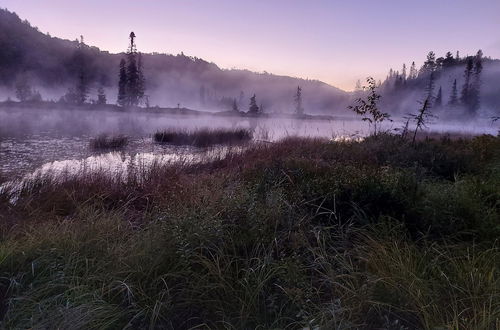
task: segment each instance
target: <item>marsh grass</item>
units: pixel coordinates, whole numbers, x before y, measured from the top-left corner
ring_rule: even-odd
[[[91,172],[59,178],[39,178],[24,187],[15,205],[0,197],[0,282],[2,326],[6,328],[70,328],[74,329],[137,328],[163,329],[218,328],[252,329],[256,328],[395,329],[496,329],[500,318],[500,253],[497,240],[499,233],[500,142],[498,137],[486,136],[470,139],[417,141],[414,147],[397,137],[383,134],[363,141],[333,142],[324,140],[289,138],[274,144],[254,145],[207,163],[158,165],[131,171],[125,177]]]
[[[113,149],[111,150],[121,149],[127,146],[128,142],[128,138],[126,136],[122,135],[111,136],[106,134],[101,134],[95,138],[91,139],[89,143],[89,147],[93,150],[100,150]]]
[[[214,145],[228,144],[231,145],[241,144],[250,141],[253,135],[251,131],[246,129],[241,128],[239,129],[203,129],[191,131],[185,130],[178,130],[172,129],[156,132],[153,136],[154,141],[161,143],[167,143],[175,145],[186,145],[200,147],[206,147]]]

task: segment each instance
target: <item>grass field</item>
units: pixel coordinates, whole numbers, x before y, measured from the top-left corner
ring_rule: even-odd
[[[264,329],[279,328],[302,329],[492,329],[500,327],[500,143],[500,137],[484,136],[466,139],[437,138],[418,141],[414,146],[397,136],[382,134],[362,141],[334,142],[318,139],[288,138],[279,142],[252,146],[204,164],[156,166],[130,171],[126,180],[96,172],[85,172],[58,178],[41,177],[25,184],[14,205],[7,190],[0,194],[0,317],[3,328],[90,329],[154,328],[167,329],[211,328],[216,329]]]

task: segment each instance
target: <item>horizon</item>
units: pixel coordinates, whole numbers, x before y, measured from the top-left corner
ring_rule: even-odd
[[[21,2],[10,0],[0,0],[0,7],[16,13],[21,19],[27,20],[42,32],[59,38],[73,40],[83,34],[85,43],[113,53],[126,51],[130,31],[136,32],[138,49],[145,53],[184,54],[201,58],[225,69],[240,69],[322,81],[346,91],[352,91],[357,80],[363,81],[368,75],[383,80],[391,67],[399,71],[404,62],[408,66],[413,60],[419,67],[430,50],[443,57],[447,50],[454,54],[458,50],[462,56],[475,54],[481,48],[487,57],[500,58],[500,38],[488,31],[500,30],[500,23],[494,13],[500,11],[500,3],[489,0],[483,0],[473,4],[463,1],[446,1],[432,6],[432,13],[427,13],[431,1],[427,0],[416,4],[402,4],[392,0],[379,4],[354,4],[318,2],[312,6],[295,2],[286,4],[281,0],[270,3],[260,1],[250,4],[235,4],[228,1],[220,1],[214,4],[196,3],[196,10],[192,11],[193,0],[164,3],[119,4],[115,1],[97,4],[96,0],[67,3],[60,0],[52,0],[41,3],[31,0]],[[380,31],[372,37],[365,36],[368,27],[358,22],[372,19]],[[245,25],[249,22],[239,18],[245,12],[247,17],[258,17],[258,23],[253,28]],[[415,13],[416,26],[410,28],[406,23],[409,13]],[[461,29],[456,26],[466,17],[470,29]],[[444,39],[441,31],[453,28]],[[305,22],[299,26],[296,22],[302,18]],[[163,9],[167,14],[167,20],[163,20]],[[411,45],[400,46],[411,39]],[[133,19],[139,17],[133,24],[128,23]],[[103,8],[96,12],[95,6]],[[282,43],[274,42],[278,38]],[[175,9],[176,15],[171,14]]]

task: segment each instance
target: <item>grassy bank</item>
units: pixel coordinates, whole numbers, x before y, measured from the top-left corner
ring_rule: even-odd
[[[331,142],[320,140],[290,138],[274,144],[258,145],[207,164],[158,166],[130,172],[126,181],[99,173],[83,173],[58,179],[42,178],[24,186],[16,205],[10,204],[7,192],[0,195],[0,315],[5,328],[66,328],[79,329],[164,328],[168,329],[209,328],[261,328],[418,329],[422,328],[493,329],[500,325],[500,256],[497,239],[500,233],[500,138],[488,136],[465,140],[424,140],[412,146],[397,136],[384,135],[357,142]]]

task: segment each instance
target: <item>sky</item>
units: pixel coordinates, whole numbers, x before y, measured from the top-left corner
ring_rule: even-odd
[[[414,60],[419,66],[431,50],[441,57],[448,51],[474,55],[481,48],[487,57],[500,58],[500,0],[301,0],[143,0],[139,1],[105,0],[0,0],[0,7],[13,11],[43,32],[62,38],[73,40],[83,34],[86,43],[111,52],[126,51],[129,31],[134,31],[139,52],[181,53],[205,59],[227,69],[236,68],[320,80],[345,90],[352,90],[357,80],[370,76],[383,80],[390,68],[400,69],[403,63],[409,64]]]

